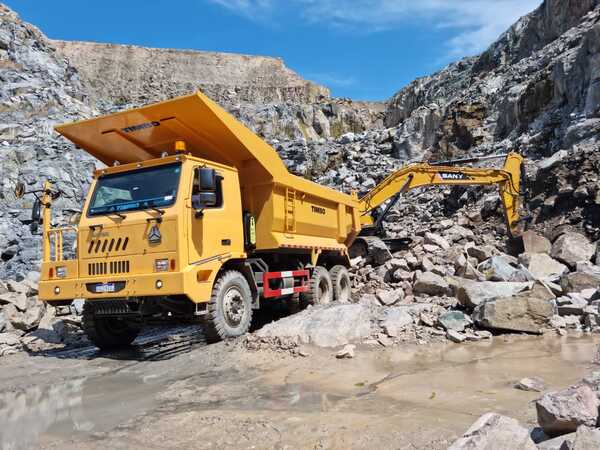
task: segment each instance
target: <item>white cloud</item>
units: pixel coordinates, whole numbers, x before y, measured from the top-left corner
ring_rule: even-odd
[[[233,12],[250,18],[254,20],[259,20],[265,16],[265,14],[269,14],[277,1],[278,0],[209,0],[210,2],[215,3]]]
[[[332,73],[309,73],[304,76],[309,79],[321,84],[333,87],[347,87],[352,86],[357,84],[357,78],[350,76],[344,76]]]
[[[416,22],[426,27],[450,29],[453,36],[448,43],[447,56],[456,57],[475,54],[483,50],[520,17],[536,8],[543,0],[209,0],[237,13],[259,21],[280,14],[292,15],[305,21],[346,29],[350,32],[373,32],[399,28],[409,22]]]

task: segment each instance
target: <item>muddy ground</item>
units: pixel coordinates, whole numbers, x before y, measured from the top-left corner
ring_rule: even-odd
[[[241,341],[206,345],[200,331],[183,327],[148,331],[131,350],[103,354],[91,347],[32,354],[18,354],[3,358],[0,374],[0,448],[12,450],[26,448],[63,449],[165,449],[170,448],[301,449],[444,449],[484,412],[493,411],[511,416],[533,427],[536,423],[533,400],[541,394],[516,390],[513,383],[523,377],[540,376],[553,389],[562,388],[578,380],[593,368],[600,337],[582,336],[496,336],[492,340],[462,344],[437,344],[388,348],[358,347],[355,359],[336,359],[334,350],[305,347],[306,357],[293,357],[283,352],[246,350]]]

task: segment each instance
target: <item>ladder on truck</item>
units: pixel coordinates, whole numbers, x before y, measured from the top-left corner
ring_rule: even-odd
[[[295,208],[295,204],[296,194],[295,190],[286,187],[285,204],[285,231],[292,233],[296,231]]]

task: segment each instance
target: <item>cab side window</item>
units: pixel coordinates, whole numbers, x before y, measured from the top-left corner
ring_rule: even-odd
[[[194,177],[192,191],[192,205],[194,209],[198,210],[210,208],[220,208],[223,204],[223,197],[222,184],[223,176],[218,173],[213,169],[204,167],[196,167],[194,173]]]

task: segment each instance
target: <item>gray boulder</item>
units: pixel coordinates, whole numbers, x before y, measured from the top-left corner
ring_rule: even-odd
[[[392,290],[378,289],[376,292],[376,298],[380,301],[382,305],[392,305],[400,300],[404,297],[404,293],[402,289],[398,289]]]
[[[482,416],[469,428],[465,434],[451,445],[447,450],[505,450],[509,448],[512,450],[537,450],[536,446],[530,437],[528,429],[519,424],[517,420],[495,413],[487,413]]]
[[[417,275],[413,288],[413,292],[416,294],[424,294],[436,296],[437,295],[441,296],[450,294],[450,289],[449,285],[443,277],[431,272],[424,272]]]
[[[501,256],[492,256],[492,257],[484,261],[477,266],[477,270],[483,274],[488,281],[501,281],[524,282],[529,281],[530,277],[525,271],[516,268],[511,265],[505,257]]]
[[[367,242],[367,261],[371,263],[376,266],[382,265],[393,258],[386,244],[380,239],[376,237],[368,237],[363,239]]]
[[[15,292],[7,291],[0,294],[0,305],[5,304],[12,304],[16,306],[19,310],[24,311],[27,307],[27,297],[25,292]]]
[[[40,302],[35,302],[28,307],[25,311],[20,311],[15,305],[11,304],[7,305],[3,310],[6,317],[13,327],[19,330],[26,331],[30,331],[36,329],[45,311],[45,305]]]
[[[570,297],[562,297],[559,299],[557,299],[557,311],[560,316],[583,315],[585,311],[588,306],[588,302],[584,299],[576,296]]]
[[[543,428],[544,432],[550,436],[555,436],[576,431],[578,427],[582,425],[591,426],[596,426],[598,420],[600,401],[594,391],[587,384],[581,384],[561,391],[544,394],[536,403],[537,416],[539,425]]]
[[[578,426],[571,448],[568,450],[596,450],[600,449],[600,429],[586,426]]]
[[[449,243],[446,239],[439,235],[430,232],[426,232],[424,238],[424,243],[427,244],[435,245],[443,249],[443,250],[447,250],[451,247]]]
[[[524,253],[519,256],[519,262],[524,265],[535,278],[539,280],[549,280],[553,281],[558,279],[569,271],[568,267],[554,259],[545,253]]]
[[[451,330],[447,330],[446,334],[446,338],[451,341],[456,343],[460,343],[464,342],[467,338],[467,336],[457,331],[453,330],[449,329]]]
[[[373,318],[369,308],[361,304],[332,304],[309,308],[297,314],[266,325],[256,333],[259,337],[272,338],[288,338],[295,339],[304,344],[311,344],[321,347],[330,347],[341,346],[368,337],[371,332],[371,322]]]
[[[533,286],[533,282],[495,282],[487,281],[479,282],[462,278],[453,278],[453,284],[456,290],[455,294],[461,304],[466,307],[470,308],[474,308],[478,305],[486,301],[501,297],[507,297],[529,289]]]
[[[383,316],[380,320],[380,325],[386,333],[389,336],[393,337],[398,336],[399,332],[414,322],[414,318],[405,308],[393,307],[385,310]]]
[[[550,327],[550,320],[555,313],[555,308],[551,300],[555,297],[546,287],[540,284],[536,284],[533,289],[510,297],[501,297],[486,301],[475,308],[473,315],[474,322],[481,327],[486,328],[533,333],[541,333],[542,328]]]
[[[539,235],[533,231],[529,230],[522,233],[522,240],[525,253],[539,253],[550,254],[552,246],[550,241],[544,237]]]
[[[600,286],[600,274],[596,274],[584,272],[573,272],[566,275],[561,278],[561,288],[567,293],[576,293],[588,289],[598,289]]]
[[[467,248],[467,254],[472,257],[476,258],[479,263],[491,257],[499,251],[494,247],[489,245],[477,246],[473,245],[468,247]]]
[[[571,433],[563,435],[550,439],[546,440],[537,444],[538,450],[572,450],[572,446],[575,438],[575,433]]]
[[[452,330],[456,331],[461,332],[468,326],[472,324],[472,319],[461,311],[449,311],[439,316],[438,321],[441,326],[446,330]]]
[[[595,246],[582,234],[574,232],[568,232],[561,235],[552,245],[551,256],[563,262],[571,267],[575,267],[576,263],[582,261],[590,261],[596,250]]]
[[[531,377],[529,378],[524,378],[519,381],[515,384],[515,388],[521,390],[525,391],[542,392],[546,389],[546,385],[544,381],[540,378],[536,377]]]

